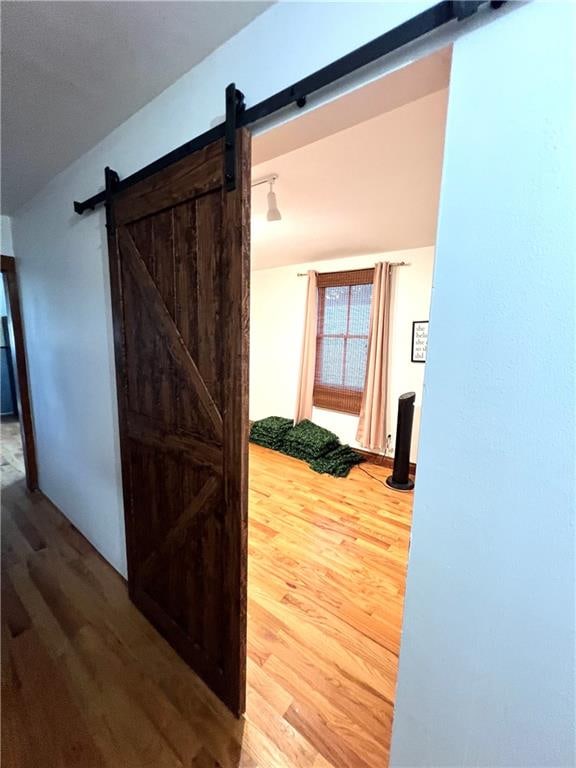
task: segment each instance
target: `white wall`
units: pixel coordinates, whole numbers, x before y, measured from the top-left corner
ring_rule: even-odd
[[[413,389],[417,394],[411,456],[412,462],[417,460],[418,434],[425,365],[411,362],[411,341],[412,321],[428,319],[434,256],[434,249],[430,247],[362,256],[356,256],[253,271],[251,286],[250,381],[250,418],[254,420],[272,415],[292,417],[294,413],[301,348],[307,280],[297,274],[308,270],[335,271],[373,266],[376,261],[408,261],[410,266],[395,268],[393,272],[390,336],[389,403],[386,416],[387,432],[395,439],[398,395]],[[356,446],[357,416],[316,408],[312,417],[315,422],[335,432],[343,442]]]
[[[575,765],[575,600],[575,332],[576,206],[574,5],[536,2],[521,6],[458,42],[454,49],[447,126],[446,146],[417,483],[391,762],[393,768],[425,766],[571,768]]]
[[[574,580],[573,415],[573,240],[574,176],[571,53],[573,11],[569,4],[536,2],[499,12],[497,19],[462,36],[455,45],[448,126],[447,155],[431,317],[432,336],[425,391],[418,487],[392,757],[392,766],[567,766],[573,764],[573,584]],[[20,262],[41,486],[116,567],[125,572],[125,562],[106,252],[102,211],[81,218],[74,215],[70,203],[101,189],[104,165],[111,164],[123,176],[207,127],[223,109],[223,87],[234,79],[253,103],[357,46],[432,3],[277,4],[57,178],[14,218],[14,240]]]
[[[0,218],[0,251],[3,255],[12,256],[14,255],[12,238],[12,222],[10,217],[3,214]]]
[[[0,253],[7,256],[14,256],[12,238],[12,223],[10,217],[3,214],[0,218]],[[0,316],[5,316],[7,313],[7,305],[3,279],[0,284]]]
[[[111,165],[122,178],[223,119],[225,86],[234,80],[245,93],[249,106],[333,60],[428,6],[429,1],[404,4],[356,3],[276,4],[58,176],[13,218],[14,237],[20,261],[20,279],[34,414],[40,487],[119,571],[126,574],[126,563],[107,258],[103,209],[80,217],[73,213],[72,200],[86,198],[102,187],[104,166]]]

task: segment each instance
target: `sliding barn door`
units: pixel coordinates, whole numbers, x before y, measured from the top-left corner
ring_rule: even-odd
[[[244,711],[246,631],[248,278],[249,262],[249,134],[238,131],[237,190],[227,191],[224,184],[224,142],[216,142],[113,197],[107,209],[130,596],[135,604],[207,684],[237,716]]]

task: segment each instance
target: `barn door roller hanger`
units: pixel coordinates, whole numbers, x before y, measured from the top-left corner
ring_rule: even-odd
[[[236,187],[236,130],[254,123],[292,105],[301,108],[305,106],[310,95],[320,90],[435,30],[453,21],[463,21],[474,15],[481,6],[485,5],[494,10],[505,4],[505,0],[479,0],[444,0],[305,78],[247,109],[244,102],[244,95],[232,83],[226,89],[226,118],[224,122],[203,133],[122,180],[115,178],[112,185],[109,180],[106,189],[81,202],[74,201],[74,211],[80,214],[110,200],[111,196],[128,188],[213,142],[225,139],[224,181],[227,191],[233,191]]]

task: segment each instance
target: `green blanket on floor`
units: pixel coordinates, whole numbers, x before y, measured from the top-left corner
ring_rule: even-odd
[[[275,450],[281,450],[285,436],[293,427],[293,420],[281,417],[273,416],[253,422],[250,432],[250,440],[255,443]]]
[[[337,435],[319,426],[308,420],[303,420],[286,433],[281,450],[288,455],[308,461],[317,459],[332,450],[340,446],[340,442]]]
[[[312,469],[320,473],[325,473],[338,477],[346,477],[352,467],[365,460],[362,456],[347,445],[342,445],[336,435],[308,420],[304,420],[294,426],[292,420],[281,417],[271,416],[253,423],[250,433],[250,440],[255,443],[284,453],[293,457],[307,461]]]
[[[341,445],[322,456],[309,462],[309,466],[315,471],[319,473],[326,473],[336,477],[346,477],[349,473],[352,467],[365,461],[364,457],[347,445]]]

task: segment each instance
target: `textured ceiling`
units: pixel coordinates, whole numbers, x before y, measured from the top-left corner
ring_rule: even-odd
[[[2,112],[1,158],[2,162],[2,213],[11,213],[31,197],[54,175],[62,170],[267,8],[270,2],[173,2],[169,0],[162,2],[61,2],[28,0],[24,2],[2,2],[1,64]]]

